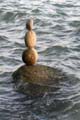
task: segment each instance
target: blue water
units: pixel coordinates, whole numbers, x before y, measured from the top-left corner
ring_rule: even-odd
[[[5,1],[0,0],[0,120],[80,120],[80,1],[78,0],[23,0],[3,0]],[[14,83],[12,81],[12,75],[13,71],[14,71],[23,64],[21,56],[25,48],[24,40],[24,36],[26,31],[25,27],[26,21],[31,17],[35,18],[34,19],[34,31],[36,32],[37,36],[37,43],[36,48],[39,54],[39,58],[38,63],[41,64],[50,66],[61,70],[70,78],[68,79],[60,82],[58,86],[59,88],[58,90],[53,92],[47,93],[44,94],[44,96],[38,97],[32,97],[28,95],[25,95],[16,91]]]

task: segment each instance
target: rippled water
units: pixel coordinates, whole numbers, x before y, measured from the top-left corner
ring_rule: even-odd
[[[3,0],[5,1],[0,0],[0,120],[80,120],[80,1],[78,0],[23,0]],[[54,67],[61,70],[66,73],[69,79],[60,82],[58,86],[59,88],[58,90],[53,92],[47,93],[44,94],[44,96],[38,97],[33,97],[26,95],[24,95],[14,90],[14,85],[12,82],[12,76],[13,71],[23,64],[21,57],[22,52],[25,48],[24,40],[24,36],[26,31],[25,26],[27,19],[31,17],[32,15],[34,18],[34,30],[36,31],[37,37],[37,46],[36,48],[39,54],[39,59],[38,63]]]

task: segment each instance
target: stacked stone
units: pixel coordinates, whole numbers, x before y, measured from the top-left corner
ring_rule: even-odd
[[[27,65],[33,65],[37,62],[38,58],[38,54],[35,48],[36,44],[36,33],[32,30],[33,28],[33,20],[31,19],[27,22],[26,27],[26,28],[28,31],[25,36],[25,44],[27,48],[24,52],[23,51],[22,58],[23,62]]]

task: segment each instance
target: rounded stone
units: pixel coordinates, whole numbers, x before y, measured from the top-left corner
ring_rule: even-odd
[[[27,23],[26,24],[26,29],[31,30],[33,29],[33,19],[29,19]]]
[[[33,48],[32,49],[30,48],[28,49],[27,49],[23,52],[22,57],[23,62],[27,64],[25,65],[33,65],[37,62],[38,58],[38,54],[36,50]]]
[[[25,36],[25,44],[27,47],[32,48],[36,46],[36,35],[34,31],[28,31]]]
[[[13,73],[13,78],[16,86],[19,91],[30,95],[39,95],[44,94],[44,93],[49,91],[54,90],[55,87],[53,86],[57,83],[59,83],[59,81],[64,79],[64,75],[60,72],[62,71],[57,70],[57,69],[42,65],[29,66],[23,65],[25,66],[22,66],[17,70]]]

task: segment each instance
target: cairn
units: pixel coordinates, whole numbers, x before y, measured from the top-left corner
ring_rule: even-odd
[[[32,30],[33,28],[33,19],[31,19],[27,22],[26,27],[26,28],[28,31],[25,36],[25,44],[27,48],[26,51],[25,49],[22,55],[22,58],[23,62],[27,65],[33,65],[37,62],[38,58],[38,54],[35,48],[36,44],[36,33]]]

